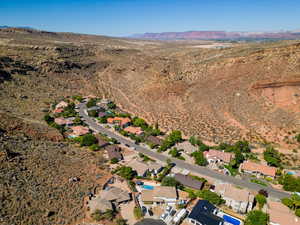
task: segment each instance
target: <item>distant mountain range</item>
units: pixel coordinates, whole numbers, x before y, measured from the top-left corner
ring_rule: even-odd
[[[144,39],[161,40],[249,40],[272,39],[300,39],[300,30],[296,31],[278,32],[237,32],[215,31],[197,31],[175,32],[149,33],[140,34],[132,35],[132,38]]]
[[[34,29],[34,28],[27,26],[16,26],[18,27],[12,26],[2,25],[1,27],[0,25],[0,29],[11,28],[16,28],[29,29]]]

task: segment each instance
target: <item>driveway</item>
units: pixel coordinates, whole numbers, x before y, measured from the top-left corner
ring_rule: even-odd
[[[140,152],[162,162],[166,162],[167,158],[171,160],[171,162],[175,163],[177,167],[188,170],[194,173],[198,173],[211,178],[225,182],[240,186],[247,188],[251,190],[259,191],[260,189],[264,189],[268,191],[270,197],[281,199],[282,198],[289,197],[290,195],[289,193],[279,190],[277,190],[269,186],[265,187],[248,181],[233,177],[222,174],[201,166],[190,164],[184,161],[172,158],[156,152],[152,151],[149,149],[136,144],[130,140],[125,138],[122,136],[113,132],[99,124],[92,118],[89,117],[86,113],[86,107],[85,103],[79,103],[79,112],[80,116],[85,119],[85,123],[88,124],[91,130],[105,134],[112,138],[114,138],[120,142],[121,144],[128,145],[136,150],[134,151]]]

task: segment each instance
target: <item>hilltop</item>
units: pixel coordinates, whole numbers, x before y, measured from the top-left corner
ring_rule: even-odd
[[[12,28],[0,29],[0,44],[1,94],[1,109],[26,118],[41,119],[43,109],[48,107],[50,102],[62,96],[72,95],[76,93],[84,95],[92,94],[111,98],[128,111],[145,118],[150,122],[157,123],[165,130],[180,129],[187,135],[197,135],[205,140],[216,142],[237,140],[244,137],[259,142],[270,141],[287,144],[293,141],[292,136],[298,132],[299,100],[299,41],[283,41],[272,43],[264,43],[230,44],[221,49],[214,47],[215,43],[210,41],[170,42],[148,41],[114,38],[79,34],[49,32]]]
[[[158,124],[161,129],[168,131],[175,129],[182,130],[186,136],[196,135],[202,140],[212,143],[233,142],[244,138],[259,145],[273,142],[279,145],[278,150],[292,157],[298,157],[298,153],[290,151],[297,147],[294,137],[299,131],[300,41],[281,41],[269,43],[229,43],[209,41],[180,41],[168,42],[115,38],[80,34],[51,32],[20,28],[5,28],[0,30],[0,144],[6,148],[0,150],[0,158],[2,167],[0,176],[9,182],[0,184],[1,198],[6,199],[1,206],[7,211],[5,215],[16,215],[15,221],[26,221],[30,224],[43,223],[47,221],[51,224],[69,224],[83,217],[81,197],[94,188],[96,174],[106,174],[103,170],[95,170],[101,164],[102,156],[85,152],[66,143],[59,144],[61,137],[57,131],[46,126],[42,118],[52,103],[63,97],[78,95],[93,95],[114,100],[123,110],[146,119],[151,124]],[[84,181],[76,184],[70,193],[65,194],[65,187],[70,185],[66,179],[73,176],[84,177]],[[21,206],[25,208],[24,214],[17,208],[19,186],[11,187],[16,183],[24,187],[26,199],[21,201]],[[53,205],[60,205],[61,211],[52,210]],[[38,208],[34,215],[25,212]],[[40,169],[36,169],[36,159],[41,165]],[[51,193],[50,200],[45,202]],[[12,222],[8,217],[5,221]]]

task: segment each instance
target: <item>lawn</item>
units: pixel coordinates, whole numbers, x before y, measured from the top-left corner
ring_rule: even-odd
[[[260,180],[256,179],[253,179],[249,180],[253,183],[254,183],[264,186],[268,186],[266,183]]]

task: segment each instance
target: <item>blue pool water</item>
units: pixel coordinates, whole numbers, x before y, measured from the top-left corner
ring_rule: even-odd
[[[153,190],[154,188],[154,186],[148,185],[142,185],[142,188],[148,190]]]
[[[229,216],[230,215],[223,215],[223,217],[224,221],[229,223],[233,225],[240,225],[240,221],[234,218]]]

